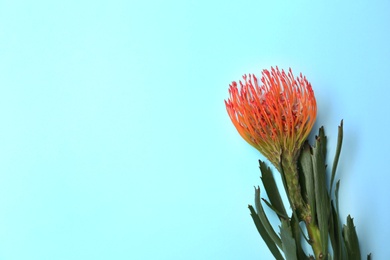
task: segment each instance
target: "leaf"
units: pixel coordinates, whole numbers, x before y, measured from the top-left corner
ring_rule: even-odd
[[[280,248],[282,248],[282,245],[281,240],[274,230],[265,214],[264,210],[261,204],[260,197],[260,188],[258,187],[259,188],[255,188],[255,205],[257,213],[258,216],[266,231],[276,245]]]
[[[329,233],[332,245],[334,257],[335,260],[341,260],[346,258],[342,256],[344,251],[343,249],[343,245],[344,241],[340,238],[342,237],[340,227],[340,219],[337,211],[332,201],[331,205],[331,209],[330,228]]]
[[[335,194],[336,204],[336,209],[338,213],[339,211],[339,198],[338,193],[339,195],[340,180],[338,180],[336,184]]]
[[[357,235],[355,227],[353,223],[353,220],[350,215],[348,215],[347,219],[347,223],[348,224],[344,225],[343,232],[343,236],[346,247],[348,258],[348,259],[353,260],[361,260],[361,257],[359,244]]]
[[[251,213],[251,216],[259,233],[271,252],[275,258],[275,259],[280,260],[284,260],[283,256],[282,255],[274,242],[267,232],[265,228],[261,222],[259,217],[257,213],[255,212],[254,208],[250,205],[248,205],[248,207]]]
[[[286,220],[281,220],[282,224],[280,228],[281,233],[281,237],[283,249],[286,259],[291,260],[297,260],[296,243],[295,239],[293,238],[291,229],[288,221]]]
[[[273,207],[284,216],[288,216],[282,200],[277,186],[271,170],[265,163],[259,160],[259,166],[261,173],[261,179],[262,181],[268,197]]]
[[[314,184],[315,190],[316,206],[318,225],[319,228],[322,246],[322,252],[325,254],[328,250],[328,223],[330,208],[329,198],[326,187],[326,169],[324,151],[326,154],[326,147],[324,147],[326,143],[326,136],[325,138],[323,127],[321,127],[320,130],[319,135],[317,138],[316,145],[313,149],[313,154],[312,158],[314,175]]]
[[[330,191],[332,191],[334,180],[338,163],[341,150],[342,146],[343,136],[343,120],[342,120],[339,127],[338,128],[338,138],[337,142],[336,151],[333,163],[331,176]]]
[[[319,134],[317,138],[317,140],[320,140],[320,146],[321,152],[323,155],[324,162],[326,162],[326,158],[327,150],[326,151],[327,143],[327,138],[325,134],[324,128],[322,125],[319,130]]]
[[[286,219],[288,219],[288,216],[287,215],[283,215],[283,213],[278,211],[272,204],[263,198],[261,200],[270,208],[278,215],[279,219],[281,218]]]
[[[339,214],[339,196],[340,180],[338,180],[336,184],[335,193],[336,207],[332,202],[332,209],[335,213],[338,216],[332,216],[334,220],[334,228],[338,230],[336,231],[335,229],[335,237],[337,234],[337,242],[339,249],[337,257],[335,260],[340,260],[345,259],[345,247],[344,240],[342,240],[341,224]]]
[[[300,156],[299,160],[300,170],[304,177],[304,185],[307,195],[307,199],[310,206],[312,216],[315,216],[315,196],[314,181],[314,177],[312,159],[312,153],[310,145],[306,142],[305,142],[302,150]]]
[[[299,224],[296,220],[298,219],[293,217],[292,217],[290,222],[291,224],[291,228],[293,236],[296,242],[296,246],[297,250],[298,259],[303,260],[309,260],[309,258],[305,253],[301,245],[301,239],[302,235]]]

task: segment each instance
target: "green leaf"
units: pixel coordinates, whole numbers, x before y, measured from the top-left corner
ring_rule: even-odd
[[[286,215],[283,215],[283,213],[278,211],[272,204],[263,198],[261,200],[270,208],[278,215],[279,219],[281,218],[286,219],[290,218]]]
[[[330,227],[329,234],[332,245],[334,257],[335,260],[340,260],[345,259],[344,255],[343,254],[344,251],[343,246],[344,241],[340,238],[342,237],[340,220],[338,213],[332,201],[331,206],[331,210]]]
[[[342,120],[339,127],[338,128],[338,138],[337,142],[336,151],[333,163],[331,176],[330,191],[332,191],[334,180],[338,163],[341,150],[342,146],[343,136],[343,120]]]
[[[258,187],[259,188],[255,188],[255,204],[256,210],[260,220],[266,231],[276,245],[280,248],[282,248],[282,245],[281,240],[274,230],[265,214],[264,210],[261,204],[260,197],[260,188]]]
[[[277,186],[271,170],[265,163],[259,160],[259,167],[261,171],[261,179],[262,181],[268,197],[272,205],[276,210],[274,211],[280,212],[282,215],[287,216],[287,213],[282,200]]]
[[[282,255],[274,242],[267,232],[265,228],[261,222],[259,217],[257,213],[255,212],[254,208],[250,205],[248,205],[248,207],[251,213],[251,216],[259,233],[271,252],[275,258],[275,259],[280,260],[284,260],[283,256]]]
[[[348,215],[347,219],[347,223],[348,224],[344,225],[343,232],[343,236],[346,247],[348,258],[350,260],[361,260],[361,257],[359,244],[357,235],[355,227],[353,223],[353,220],[350,215]]]
[[[291,229],[288,221],[286,220],[281,220],[282,224],[280,228],[281,233],[281,237],[283,249],[286,259],[291,260],[297,260],[296,243],[295,239],[293,238]]]
[[[326,137],[324,128],[322,125],[319,130],[319,134],[316,139],[320,141],[320,146],[321,152],[323,156],[324,162],[326,162],[327,146],[327,137]]]
[[[338,193],[339,195],[340,180],[338,180],[336,184],[335,194],[336,204],[336,209],[338,213],[339,211],[339,198]]]
[[[313,149],[313,154],[312,158],[314,175],[314,181],[316,204],[316,208],[318,224],[322,245],[322,250],[323,254],[327,254],[328,250],[328,224],[330,209],[329,196],[327,191],[326,178],[326,172],[325,157],[324,153],[326,153],[326,136],[325,138],[323,127],[321,127],[319,134],[316,141],[316,145]]]
[[[291,228],[293,236],[296,242],[296,246],[297,250],[298,259],[303,260],[309,260],[309,258],[305,253],[302,247],[300,242],[302,237],[301,228],[299,225],[298,221],[297,223],[297,218],[292,217],[290,222],[291,224]]]
[[[332,206],[332,208],[337,215],[337,224],[335,224],[335,228],[337,228],[337,234],[338,238],[337,239],[340,251],[338,253],[339,258],[335,258],[336,260],[340,260],[345,259],[345,247],[344,240],[342,240],[341,224],[339,214],[339,196],[340,180],[338,180],[336,184],[335,193],[336,206],[334,207],[333,203]],[[335,215],[334,218],[336,217]]]
[[[307,199],[310,206],[312,216],[315,216],[315,196],[314,181],[314,177],[312,159],[312,153],[310,145],[306,142],[305,142],[303,146],[303,148],[300,155],[299,162],[300,167],[299,168],[301,173],[300,175],[304,177],[304,184],[305,190],[307,194]]]

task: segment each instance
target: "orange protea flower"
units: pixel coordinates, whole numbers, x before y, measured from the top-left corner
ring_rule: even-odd
[[[258,81],[255,75],[244,75],[239,89],[236,82],[232,82],[229,89],[230,98],[225,102],[228,113],[234,125],[242,137],[265,156],[280,170],[280,159],[282,155],[287,156],[292,160],[297,160],[301,146],[309,134],[314,124],[316,117],[316,102],[311,85],[302,74],[295,79],[290,68],[287,75],[284,70],[280,71],[271,67],[271,71],[263,70],[262,75],[261,82]]]

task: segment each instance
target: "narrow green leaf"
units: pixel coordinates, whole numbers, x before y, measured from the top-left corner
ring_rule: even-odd
[[[337,142],[336,151],[333,163],[331,176],[330,191],[332,191],[334,180],[339,159],[342,146],[343,136],[343,120],[342,120],[339,127],[338,128],[338,137]]]
[[[286,215],[283,215],[283,213],[278,211],[272,204],[263,198],[261,200],[270,208],[277,214],[279,218],[287,219],[290,218]]]
[[[339,214],[339,196],[340,180],[338,180],[336,184],[335,193],[336,206],[335,206],[334,210],[337,214],[337,219],[338,223],[337,227],[338,231],[337,232],[338,236],[337,241],[339,241],[340,250],[339,255],[340,258],[336,258],[336,260],[342,260],[346,258],[345,254],[346,254],[345,250],[346,252],[344,241],[342,238],[341,225]],[[333,203],[332,206],[334,206]]]
[[[333,202],[331,202],[331,209],[330,228],[329,232],[330,240],[332,245],[334,258],[336,260],[340,260],[345,259],[343,256],[343,242],[341,239],[341,229],[339,216],[337,212]]]
[[[336,209],[338,213],[339,211],[339,198],[338,193],[339,195],[340,180],[338,180],[336,184],[335,194],[336,204]]]
[[[261,179],[262,181],[268,197],[273,207],[279,212],[286,217],[287,213],[285,207],[282,200],[277,186],[271,170],[265,163],[259,160],[259,167],[261,171]]]
[[[275,258],[275,259],[280,260],[284,260],[284,259],[278,248],[272,239],[267,232],[265,228],[261,222],[259,217],[257,213],[256,213],[254,209],[250,204],[248,207],[251,213],[251,216],[259,233],[271,252]]]
[[[297,218],[292,217],[290,222],[291,224],[291,228],[293,236],[296,242],[297,253],[298,259],[303,260],[309,260],[309,258],[305,253],[302,247],[301,242],[302,234],[300,230],[301,229],[298,222],[297,221],[296,222]]]
[[[324,162],[326,162],[327,148],[327,137],[326,137],[324,128],[322,125],[319,130],[319,134],[317,138],[317,140],[320,140],[320,146],[321,152],[323,155]]]
[[[299,160],[299,168],[302,176],[304,176],[304,185],[307,196],[307,199],[310,206],[312,216],[315,216],[316,211],[315,210],[315,196],[314,181],[314,177],[312,159],[312,153],[310,145],[306,142],[305,143],[301,152]]]
[[[334,255],[337,256],[338,254],[337,252],[338,248],[337,237],[335,227],[335,220],[334,218],[335,214],[337,215],[333,209],[333,200],[331,203],[331,216],[329,220],[329,240],[330,240]]]
[[[258,216],[266,231],[276,245],[280,248],[282,248],[282,244],[281,240],[277,234],[274,230],[265,214],[264,210],[261,204],[260,197],[260,188],[258,187],[259,188],[255,188],[255,205],[257,213]]]
[[[316,206],[318,225],[320,231],[320,235],[322,244],[322,252],[327,255],[328,249],[328,224],[330,209],[329,196],[327,191],[326,178],[326,169],[324,151],[326,154],[326,147],[324,147],[326,143],[326,136],[325,138],[323,127],[321,127],[319,135],[317,138],[316,145],[313,149],[313,154],[312,158],[314,175],[314,184],[315,190]]]
[[[285,255],[286,259],[291,260],[297,260],[296,242],[292,235],[292,232],[288,221],[286,220],[281,220],[282,224],[280,228],[281,233],[281,237],[284,255]]]
[[[348,224],[344,225],[343,232],[343,236],[346,247],[348,258],[348,259],[353,260],[361,260],[361,257],[359,244],[357,235],[355,227],[353,223],[353,220],[350,215],[348,215],[347,219],[347,223]]]

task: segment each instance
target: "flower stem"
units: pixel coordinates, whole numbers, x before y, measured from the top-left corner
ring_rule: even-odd
[[[310,222],[306,222],[306,226],[309,234],[310,242],[312,248],[316,259],[321,260],[319,259],[324,259],[324,254],[322,251],[322,247],[319,229],[311,220]]]
[[[303,199],[301,192],[301,187],[300,187],[298,171],[297,167],[297,163],[292,156],[287,155],[282,157],[282,164],[283,170],[281,171],[284,175],[286,181],[287,191],[286,191],[292,203],[291,207],[297,212],[298,217],[300,221],[304,220],[308,216],[310,216],[310,210],[308,206]]]
[[[295,160],[293,156],[284,156],[282,159],[282,172],[286,181],[287,191],[287,195],[289,196],[293,209],[297,214],[299,221],[304,221],[308,232],[309,238],[309,242],[313,250],[316,259],[324,259],[324,254],[327,252],[322,252],[322,246],[319,228],[318,227],[315,222],[315,218],[311,214],[310,206],[305,202],[302,196],[296,160]]]

